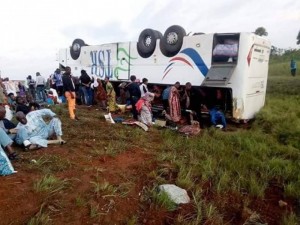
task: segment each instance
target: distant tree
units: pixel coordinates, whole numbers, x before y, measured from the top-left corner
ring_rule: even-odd
[[[300,31],[298,32],[297,41],[297,45],[299,45],[300,43]]]
[[[260,36],[267,36],[268,34],[268,33],[264,27],[258,27],[255,31],[254,33]]]
[[[271,47],[271,51],[270,54],[273,55],[277,55],[278,53],[278,48],[277,47],[272,45]]]

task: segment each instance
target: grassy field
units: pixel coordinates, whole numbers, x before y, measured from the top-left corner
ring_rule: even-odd
[[[4,224],[123,224],[181,224],[186,225],[213,224],[260,224],[293,225],[299,224],[300,189],[300,75],[292,78],[289,73],[289,61],[271,63],[267,91],[266,105],[252,122],[247,125],[231,125],[235,129],[225,132],[211,128],[202,130],[199,136],[187,137],[170,130],[154,128],[147,133],[138,128],[116,124],[112,125],[105,122],[101,111],[79,107],[78,113],[81,120],[73,123],[68,119],[66,107],[57,107],[53,109],[63,120],[64,138],[68,141],[67,145],[59,147],[50,147],[46,150],[27,153],[23,153],[23,159],[15,165],[19,173],[1,183],[0,188],[4,188],[10,182],[18,182],[24,180],[21,191],[16,187],[16,201],[25,203],[32,195],[32,205],[27,206],[27,214],[17,208],[22,207],[7,200],[6,206],[15,207],[14,214],[7,209],[6,213],[0,214],[0,218],[7,218]],[[187,190],[192,202],[185,206],[178,206],[171,202],[168,197],[157,193],[157,185],[173,183]],[[23,200],[21,192],[29,194]]]

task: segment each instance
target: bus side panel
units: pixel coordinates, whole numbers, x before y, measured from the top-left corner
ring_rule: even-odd
[[[212,40],[212,35],[199,35],[195,36],[186,36],[184,39],[183,45],[179,53],[172,57],[166,57],[161,53],[159,45],[159,40],[157,40],[156,48],[153,54],[148,58],[143,58],[139,56],[135,45],[132,45],[130,50],[132,58],[136,58],[132,61],[130,75],[136,75],[139,79],[146,77],[150,83],[163,84],[163,85],[172,84],[178,81],[182,84],[189,82],[196,86],[200,86],[211,64]]]
[[[268,73],[269,47],[269,42],[252,34],[246,33],[242,33],[240,38],[239,61],[237,66],[235,70],[229,85],[232,89],[233,95],[233,117],[236,119],[249,119],[253,118],[256,113],[264,106],[266,90],[267,77]]]
[[[253,45],[251,61],[250,62],[250,66],[248,80],[246,88],[247,94],[246,92],[245,109],[245,113],[244,115],[245,119],[253,118],[256,113],[263,107],[265,103],[265,99],[267,83],[268,68],[269,60],[270,50],[268,46]]]
[[[247,63],[247,57],[253,43],[253,41],[251,37],[252,35],[248,33],[241,33],[240,35],[238,55],[238,59],[237,64],[233,71],[232,75],[228,83],[225,87],[233,89],[232,90],[232,117],[237,120],[244,119],[245,107],[245,100],[246,94],[245,87],[247,83],[247,79],[249,72],[249,67]]]
[[[115,43],[113,44],[100,45],[88,46],[82,47],[80,57],[80,63],[87,72],[88,74],[95,75],[103,79],[106,77],[108,77],[112,79],[114,78],[114,70],[117,66],[117,44]]]

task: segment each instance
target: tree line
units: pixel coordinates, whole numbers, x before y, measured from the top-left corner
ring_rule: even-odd
[[[298,52],[300,50],[294,49],[287,49],[279,48],[275,46],[272,46],[271,49],[271,56],[274,55],[284,55],[282,54],[289,55],[293,55],[293,54]],[[262,36],[268,36],[268,34],[267,30],[263,27],[259,27],[253,32],[257,35]],[[296,38],[296,44],[299,45],[300,45],[300,29]]]

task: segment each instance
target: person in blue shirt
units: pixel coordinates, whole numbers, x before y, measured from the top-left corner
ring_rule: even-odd
[[[11,160],[17,159],[17,155],[12,149],[11,145],[13,141],[9,138],[9,136],[3,131],[5,130],[0,129],[0,175],[3,176],[9,175],[16,172],[13,167],[10,161]],[[5,149],[7,149],[8,153],[9,153],[8,158],[4,150]]]
[[[294,76],[296,75],[296,72],[297,66],[296,62],[293,58],[290,63],[291,75]]]
[[[221,89],[217,89],[210,93],[212,95],[207,99],[206,100],[206,104],[202,106],[204,110],[208,110],[210,117],[210,119],[211,125],[225,130],[227,125],[225,116],[223,111],[224,109],[224,94]]]
[[[169,86],[165,88],[162,93],[163,108],[166,112],[169,105],[168,101],[169,97],[170,91],[171,86]]]

